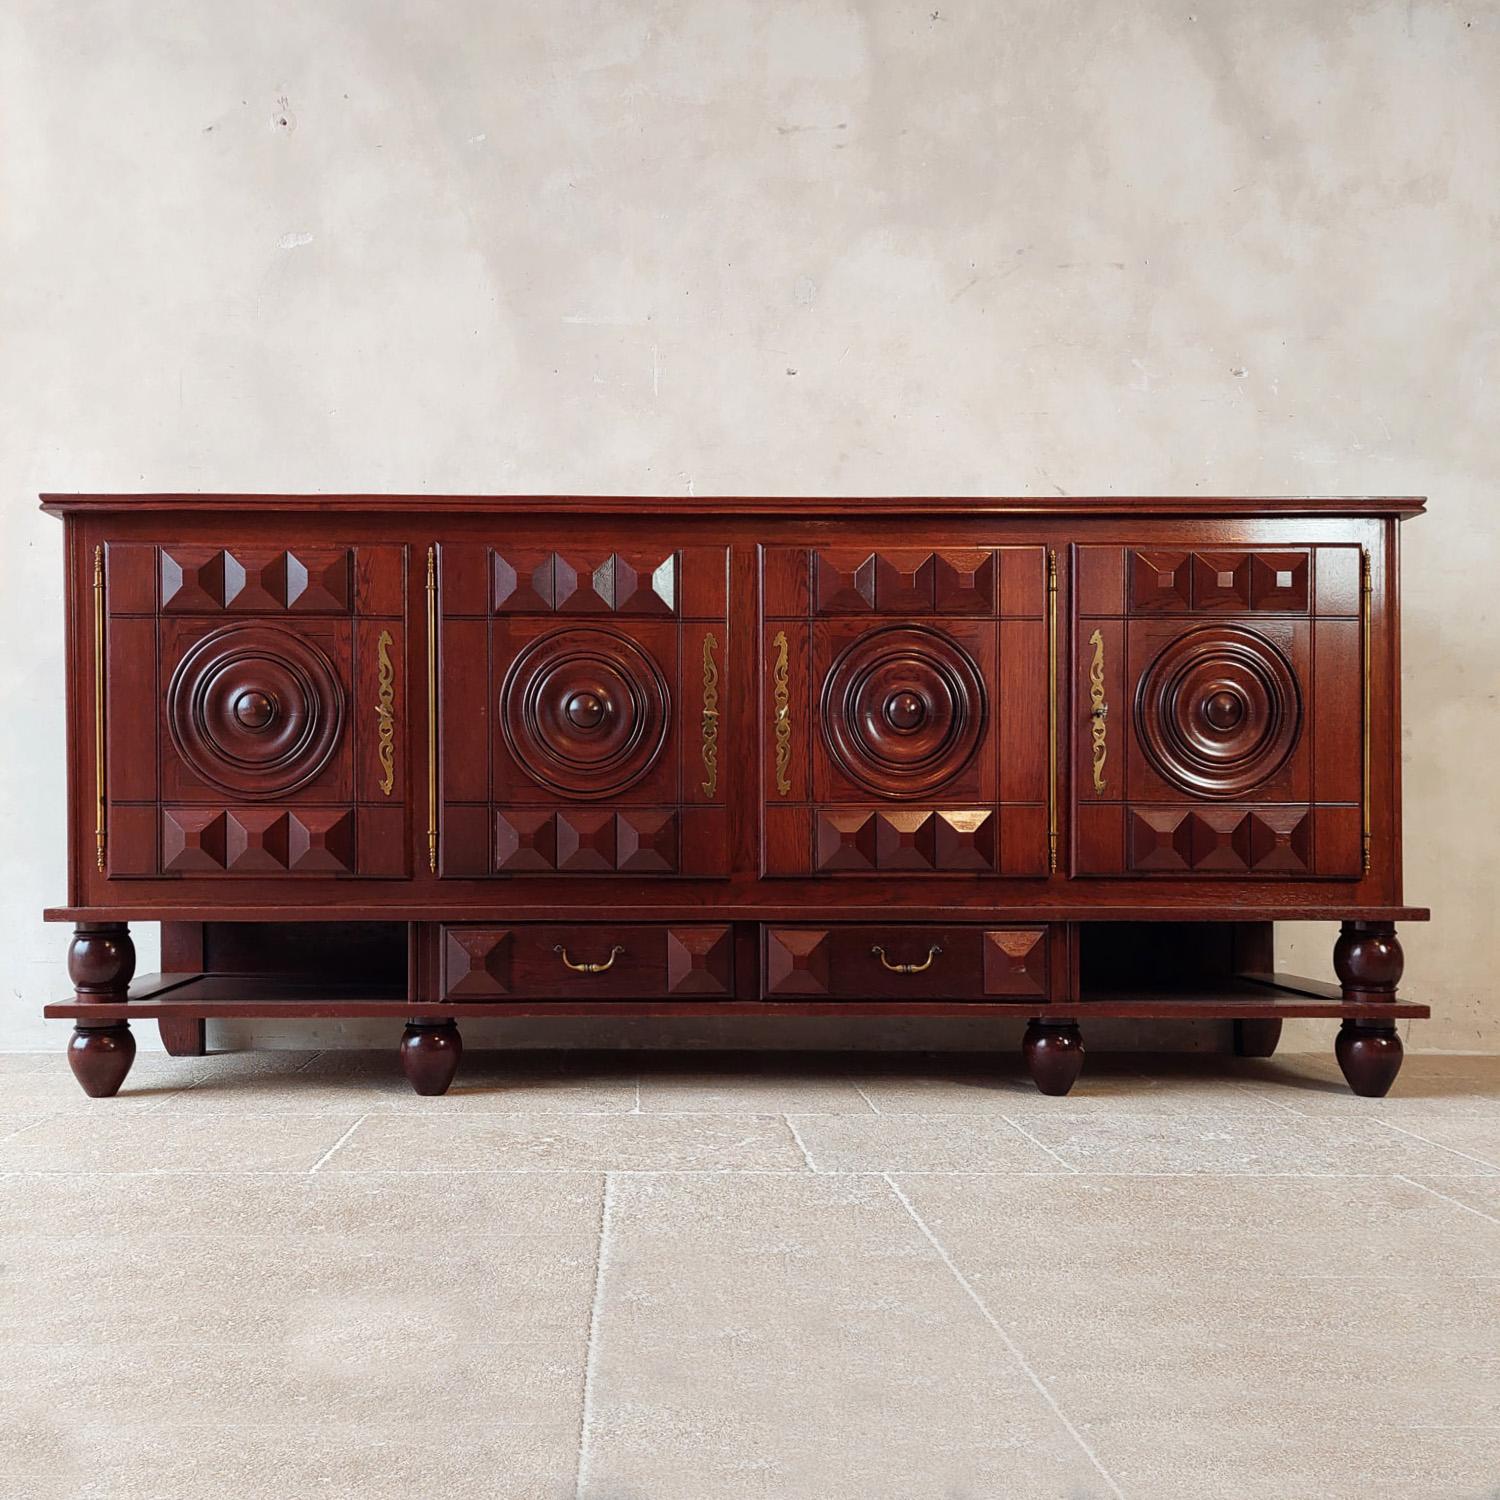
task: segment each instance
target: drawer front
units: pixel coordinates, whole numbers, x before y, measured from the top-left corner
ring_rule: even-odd
[[[769,999],[822,998],[854,1000],[969,1000],[1047,999],[1050,995],[1049,930],[1045,927],[945,927],[902,925],[836,927],[766,925],[762,932],[762,997]]]
[[[444,1000],[490,1001],[511,999],[612,1000],[730,998],[734,989],[732,930],[726,925],[692,924],[574,924],[562,925],[519,924],[508,926],[465,924],[444,926],[440,940],[441,994]]]

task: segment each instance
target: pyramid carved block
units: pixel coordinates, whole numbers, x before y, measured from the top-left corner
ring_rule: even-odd
[[[555,816],[552,812],[520,809],[500,812],[496,814],[495,868],[504,873],[545,872],[556,869],[557,840]]]
[[[676,813],[671,811],[633,811],[618,813],[616,824],[616,869],[622,872],[641,873],[671,873],[678,868],[678,827]]]
[[[994,813],[986,810],[970,811],[943,811],[935,814],[935,868],[946,871],[991,870],[995,868],[998,854],[996,840],[998,821]]]
[[[1228,611],[1243,611],[1250,608],[1250,556],[1244,552],[1216,552],[1212,553],[1194,553],[1192,561],[1192,587],[1194,607],[1199,610]]]
[[[816,610],[820,613],[868,613],[876,607],[876,554],[841,550],[823,550],[816,553],[814,566]]]
[[[506,996],[511,990],[512,935],[510,931],[491,928],[471,929],[451,927],[446,930],[444,954],[444,993],[448,998],[485,999]]]
[[[616,866],[616,820],[614,812],[597,810],[571,810],[556,813],[556,869],[568,872],[596,872],[613,871]]]
[[[225,868],[227,815],[221,810],[193,808],[165,809],[162,818],[162,866],[165,873],[219,872]]]
[[[1191,599],[1190,555],[1180,552],[1132,550],[1128,555],[1131,606],[1134,610],[1144,612],[1182,612],[1190,609]]]
[[[670,928],[666,936],[667,968],[667,992],[673,996],[729,995],[733,988],[733,951],[732,930],[726,926],[708,927],[691,927]]]
[[[901,550],[875,554],[875,609],[887,613],[930,613],[934,603],[935,559],[931,552]]]
[[[1047,940],[1045,929],[1006,929],[985,932],[983,942],[983,985],[985,994],[991,996],[1044,996],[1048,993]]]
[[[825,996],[829,993],[831,940],[827,929],[766,928],[766,993],[768,997]]]
[[[935,840],[936,832],[935,814],[919,811],[881,812],[875,815],[875,865],[881,870],[933,870],[936,862]]]
[[[864,812],[823,812],[818,815],[816,837],[816,870],[821,871],[871,871],[878,866],[876,815]]]
[[[351,809],[302,808],[289,814],[287,833],[287,868],[294,873],[348,874],[353,872],[355,855],[355,819]]]
[[[991,549],[946,549],[934,553],[934,603],[939,614],[964,614],[989,615],[996,608],[996,555]]]
[[[1191,868],[1193,853],[1192,841],[1193,833],[1192,815],[1183,809],[1144,809],[1134,808],[1129,813],[1129,865],[1134,870],[1154,872],[1185,871]]]

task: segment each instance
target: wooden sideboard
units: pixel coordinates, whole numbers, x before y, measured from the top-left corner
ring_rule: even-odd
[[[69,776],[68,903],[46,915],[75,925],[68,966],[77,995],[46,1010],[76,1022],[68,1057],[89,1094],[114,1094],[132,1062],[131,1019],[156,1019],[171,1053],[201,1053],[206,1017],[402,1017],[404,1069],[419,1093],[441,1093],[455,1077],[465,1016],[921,1013],[1025,1018],[1025,1059],[1043,1092],[1066,1093],[1082,1066],[1082,1028],[1091,1016],[1233,1020],[1237,1051],[1269,1056],[1286,1016],[1338,1019],[1337,1057],[1357,1093],[1384,1094],[1402,1060],[1395,1021],[1429,1012],[1397,997],[1403,962],[1394,923],[1428,916],[1401,903],[1398,524],[1424,508],[1420,499],[653,499],[606,497],[47,495],[42,506],[65,520]],[[1276,920],[1337,920],[1334,986],[1275,974],[1272,935]],[[163,923],[163,974],[137,979],[129,921]]]

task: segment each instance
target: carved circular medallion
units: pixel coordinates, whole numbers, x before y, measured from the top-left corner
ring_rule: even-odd
[[[282,796],[309,783],[326,767],[337,746],[344,721],[344,693],[335,668],[321,648],[302,637],[265,623],[227,626],[192,644],[172,676],[167,695],[167,724],[174,743],[184,762],[201,778],[226,791],[249,798]]]
[[[831,667],[823,685],[821,723],[826,747],[844,775],[881,796],[914,797],[925,795],[954,777],[970,762],[980,743],[986,713],[984,688],[978,667],[964,648],[939,632],[926,628],[893,626],[869,632],[847,646]]]
[[[1210,626],[1189,632],[1164,646],[1141,678],[1135,705],[1137,733],[1148,759],[1162,777],[1189,792],[1210,797],[1237,797],[1266,781],[1284,765],[1295,745],[1301,728],[1301,702],[1295,673],[1283,653],[1262,635],[1231,627]]]
[[[530,643],[517,656],[501,689],[499,709],[503,733],[513,757],[540,784],[575,797],[598,798],[617,794],[646,776],[662,754],[670,722],[670,698],[666,680],[650,655],[628,637],[600,628],[575,628],[556,631]]]

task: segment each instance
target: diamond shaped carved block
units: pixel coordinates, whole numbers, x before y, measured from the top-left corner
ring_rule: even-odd
[[[667,992],[673,996],[727,995],[732,992],[733,964],[732,930],[724,926],[672,927],[666,934]]]
[[[904,811],[900,812],[882,812],[875,815],[875,831],[876,867],[882,870],[933,870],[936,862],[935,838],[936,832],[936,817],[932,812]]]
[[[1184,810],[1170,809],[1131,809],[1129,816],[1129,864],[1132,869],[1142,871],[1185,871],[1191,868],[1193,832],[1190,813]]]
[[[934,863],[936,868],[944,871],[991,870],[995,868],[997,856],[996,836],[997,819],[994,813],[986,810],[973,811],[939,811],[934,816]]]
[[[444,954],[444,993],[446,998],[485,999],[504,996],[511,992],[512,933],[508,930],[497,931],[492,928],[470,929],[451,927],[446,930]]]
[[[1191,606],[1191,578],[1189,553],[1163,551],[1131,551],[1128,556],[1131,608],[1141,612],[1186,612]]]
[[[239,551],[197,547],[180,547],[160,552],[160,597],[164,613],[216,612],[253,613],[346,613],[350,606],[351,554],[346,548],[301,548],[296,551],[246,548]]]
[[[671,873],[677,869],[678,823],[675,811],[625,811],[617,814],[616,833],[616,869],[622,872],[645,873]]]
[[[1243,552],[1219,552],[1215,553],[1194,553],[1192,560],[1192,594],[1195,608],[1199,610],[1228,611],[1242,611],[1250,608],[1250,556]]]
[[[825,996],[829,993],[831,940],[827,929],[773,928],[766,928],[766,996],[773,998],[800,996]]]
[[[816,552],[814,562],[815,587],[814,592],[816,610],[820,613],[868,613],[875,609],[877,558],[872,552],[857,552],[840,549],[829,549]]]
[[[985,994],[993,996],[1044,996],[1048,993],[1047,938],[1045,929],[1004,929],[985,931],[983,942],[983,985]]]
[[[556,821],[553,812],[520,809],[496,813],[495,867],[499,872],[514,873],[552,871],[556,869]]]
[[[1280,553],[1254,553],[1251,559],[1250,592],[1251,607],[1256,610],[1304,612],[1308,609],[1309,589],[1309,560],[1307,551]]]
[[[876,815],[866,812],[820,812],[817,817],[815,867],[819,871],[869,871],[876,869],[877,853]]]
[[[598,872],[613,871],[616,866],[616,820],[614,812],[581,809],[556,813],[556,836],[557,870],[567,872]]]

